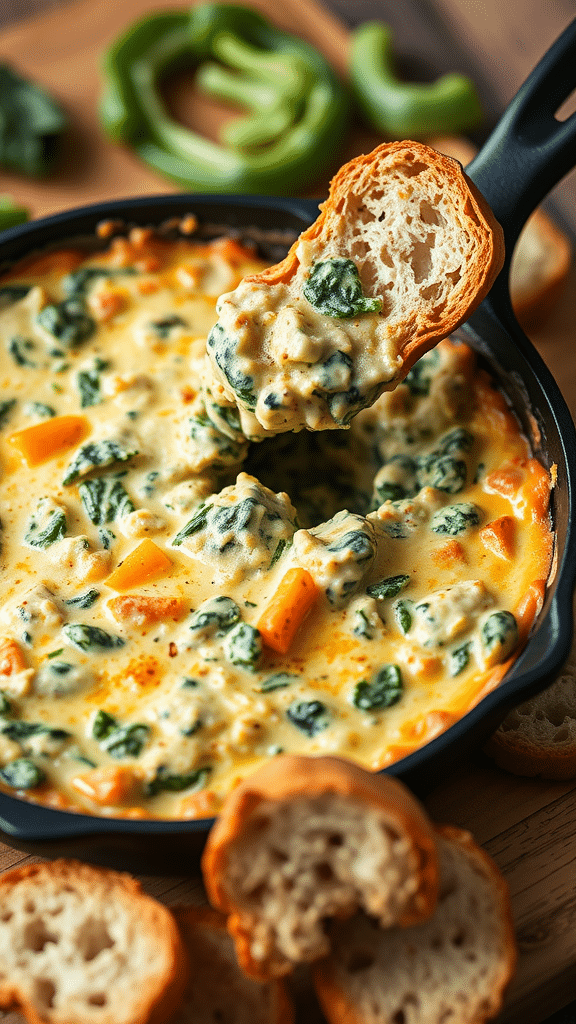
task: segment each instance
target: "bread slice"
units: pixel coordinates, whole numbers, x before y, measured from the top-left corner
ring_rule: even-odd
[[[509,283],[511,299],[515,315],[527,334],[540,328],[552,312],[566,285],[573,258],[572,244],[570,239],[552,220],[543,208],[538,208],[529,218],[520,235],[512,257]],[[439,151],[458,160],[465,166],[473,159],[477,150],[470,141],[462,137],[447,136],[430,139],[429,144]]]
[[[181,1000],[187,976],[187,962],[184,947],[173,917],[165,907],[143,893],[138,882],[126,874],[96,868],[74,861],[59,860],[12,869],[0,877],[0,1008],[19,1007],[30,1024],[166,1024]]]
[[[170,1024],[213,1024],[217,1022],[239,1024],[293,1024],[294,1013],[292,1004],[283,980],[276,980],[264,985],[249,979],[240,971],[235,954],[235,947],[226,927],[226,918],[211,908],[172,908],[192,966],[182,1005]]]
[[[498,868],[467,832],[451,827],[439,829],[440,892],[436,911],[427,922],[403,930],[396,927],[385,930],[365,915],[359,915],[347,922],[335,926],[332,933],[333,952],[315,968],[315,987],[328,1024],[446,1024],[481,1024],[499,1011],[505,989],[515,970],[516,948],[507,888]]]
[[[325,923],[330,917],[348,917],[361,906],[385,925],[413,923],[432,913],[438,891],[435,834],[422,808],[401,783],[386,775],[376,775],[339,758],[280,755],[243,781],[227,800],[219,819],[210,832],[201,865],[210,902],[228,917],[228,927],[234,939],[239,963],[247,975],[261,981],[289,973],[298,962],[311,962],[329,952]]]
[[[244,279],[235,291],[222,296],[217,305],[219,320],[208,339],[207,348],[215,378],[211,394],[238,404],[244,431],[251,437],[263,432],[343,427],[359,409],[373,403],[383,390],[393,388],[425,351],[462,324],[485,296],[502,266],[504,255],[503,233],[484,199],[457,162],[418,142],[388,142],[344,165],[332,180],[328,197],[316,222],[303,232],[280,264]],[[326,313],[316,301],[309,301],[304,292],[310,284],[312,269],[324,260],[352,260],[358,272],[364,298],[382,303],[380,311]]]
[[[576,778],[576,641],[560,676],[549,687],[511,711],[498,729],[490,738],[485,748],[487,754],[493,758],[499,767],[518,775],[560,781]]]

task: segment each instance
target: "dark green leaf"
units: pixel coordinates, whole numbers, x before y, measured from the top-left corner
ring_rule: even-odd
[[[299,677],[295,674],[281,671],[273,674],[262,681],[260,688],[260,692],[266,693],[278,689],[288,687],[298,680]]]
[[[73,646],[84,652],[98,652],[112,649],[122,647],[125,642],[121,637],[114,635],[108,633],[99,627],[86,624],[64,624],[63,631]]]
[[[65,601],[66,605],[79,608],[90,608],[100,596],[100,592],[95,589],[91,589],[82,594]]]
[[[340,257],[334,257],[314,263],[303,287],[303,293],[308,302],[325,315],[340,318],[348,318],[369,312],[379,312],[382,307],[382,301],[378,298],[368,298],[364,296],[358,270],[354,261]]]
[[[170,774],[166,768],[160,767],[157,771],[156,776],[150,782],[146,784],[146,794],[149,796],[154,796],[163,791],[172,792],[180,792],[189,788],[200,789],[205,784],[211,769],[207,767],[195,769],[189,773],[181,774]]]
[[[173,328],[178,326],[186,328],[188,326],[187,322],[177,315],[170,315],[156,321],[151,321],[150,326],[154,334],[159,338],[164,340],[168,338]]]
[[[476,506],[470,503],[460,503],[440,508],[432,517],[430,525],[432,531],[439,535],[456,536],[480,524],[480,513]]]
[[[111,756],[117,759],[139,756],[149,736],[150,728],[147,724],[135,723],[128,725],[121,725],[107,734],[101,742],[101,746]]]
[[[326,706],[320,700],[312,700],[310,701],[301,701],[293,703],[287,710],[287,716],[292,723],[303,732],[311,738],[328,727],[329,722],[329,718]]]
[[[60,302],[44,306],[37,317],[37,322],[66,348],[73,349],[92,336],[96,327],[94,320],[88,313],[82,300],[75,298],[69,298]]]
[[[370,682],[363,680],[356,684],[353,697],[353,702],[356,707],[362,710],[379,710],[391,706],[399,701],[403,693],[403,682],[400,668],[396,665],[390,664],[379,669]]]
[[[17,399],[7,399],[0,402],[0,428],[4,427],[9,417],[11,412],[17,404]]]
[[[4,62],[0,67],[0,164],[14,171],[32,177],[43,177],[51,171],[57,153],[59,140],[68,125],[68,120],[63,110],[49,94],[33,82],[19,74]]]
[[[394,610],[395,616],[402,633],[407,634],[411,628],[412,622],[412,615],[411,610],[413,606],[413,603],[405,600],[399,600],[394,606]]]
[[[224,650],[225,656],[230,663],[251,671],[255,670],[256,664],[262,652],[262,640],[258,629],[244,622],[238,622],[226,635],[224,641]]]
[[[410,581],[410,576],[405,574],[399,574],[384,579],[367,587],[366,592],[369,596],[376,598],[390,598],[396,596]]]
[[[105,738],[118,727],[118,723],[115,718],[103,709],[99,709],[94,717],[92,727],[92,736],[99,740]]]
[[[450,674],[453,678],[458,675],[467,668],[470,660],[471,642],[467,642],[450,652]]]
[[[98,477],[82,482],[79,486],[79,491],[86,514],[93,524],[102,525],[123,517],[134,511],[135,506],[120,480],[114,477]]]
[[[26,758],[21,758],[7,764],[0,771],[0,781],[11,788],[21,790],[26,790],[35,788],[42,784],[45,779],[45,773],[32,761]]]
[[[44,549],[65,537],[67,525],[65,512],[61,509],[52,507],[50,499],[41,499],[36,510],[29,523],[27,531],[24,537],[24,543],[35,548]]]
[[[107,467],[117,462],[125,462],[139,454],[137,449],[128,447],[117,441],[105,439],[105,440],[89,442],[83,445],[67,468],[62,484],[69,485],[97,468]]]
[[[8,350],[15,363],[20,366],[35,367],[37,364],[29,358],[29,353],[34,350],[35,346],[32,340],[18,336],[13,336],[8,343]]]
[[[202,503],[197,510],[191,520],[181,529],[172,542],[174,546],[178,546],[182,544],[185,539],[195,533],[202,529],[206,526],[207,518],[210,511],[213,506],[205,503]]]

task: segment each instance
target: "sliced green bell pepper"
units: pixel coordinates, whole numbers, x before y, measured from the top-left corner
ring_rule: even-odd
[[[482,118],[482,110],[475,86],[468,77],[456,73],[446,74],[432,83],[401,82],[395,74],[392,31],[387,25],[376,21],[363,23],[352,32],[349,66],[352,87],[355,97],[369,124],[390,139],[413,139],[440,134],[449,134],[465,131],[477,125]]]
[[[192,8],[190,14],[177,11],[154,14],[136,23],[113,44],[104,57],[103,70],[105,87],[100,104],[100,119],[110,139],[129,144],[146,163],[178,184],[192,190],[216,193],[289,193],[309,185],[333,164],[347,127],[349,106],[347,93],[324,58],[312,46],[272,26],[258,12],[239,5],[208,3]],[[215,143],[175,122],[169,115],[159,93],[159,80],[169,69],[199,63],[198,84],[212,95],[245,108],[248,115],[229,124],[223,134],[224,144]]]

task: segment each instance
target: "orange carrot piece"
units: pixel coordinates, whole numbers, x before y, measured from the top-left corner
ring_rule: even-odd
[[[502,464],[502,466],[488,474],[486,478],[486,484],[489,489],[507,498],[511,498],[515,496],[524,482],[524,473],[522,467],[509,463]]]
[[[84,416],[65,415],[53,417],[11,434],[8,439],[12,446],[16,448],[28,466],[36,466],[74,446],[88,433],[88,422]]]
[[[547,515],[549,506],[550,494],[552,486],[550,472],[543,467],[536,459],[532,458],[527,461],[526,467],[527,475],[526,486],[530,494],[530,498],[533,515],[533,519],[542,519]]]
[[[522,641],[526,639],[534,621],[542,608],[545,596],[546,588],[546,579],[537,579],[530,584],[514,612],[518,626],[520,640]]]
[[[509,560],[513,558],[514,552],[514,545],[516,526],[515,520],[512,516],[504,515],[483,526],[479,532],[480,541],[486,549],[501,558]]]
[[[247,261],[254,260],[256,255],[254,250],[241,245],[237,240],[228,237],[224,237],[213,240],[207,247],[234,266]]]
[[[301,624],[317,599],[320,591],[309,572],[301,568],[291,568],[283,577],[267,608],[257,624],[264,643],[273,650],[283,654],[287,653]]]
[[[136,594],[115,597],[108,601],[107,605],[116,620],[122,623],[128,622],[137,626],[147,626],[163,620],[178,620],[185,613],[186,605],[182,599],[161,597],[152,595],[140,595]]]
[[[107,766],[90,770],[71,779],[71,786],[79,793],[101,806],[114,806],[128,802],[136,796],[139,788],[138,784],[139,780],[132,769],[127,766]]]
[[[172,567],[172,561],[151,539],[146,538],[123,560],[106,580],[107,584],[112,588],[119,591],[131,589],[167,573]]]
[[[2,638],[0,641],[0,675],[7,676],[11,676],[24,670],[28,667],[21,649],[17,642],[10,638]]]

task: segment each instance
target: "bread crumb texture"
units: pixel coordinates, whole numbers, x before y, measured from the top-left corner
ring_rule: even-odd
[[[440,880],[439,900],[433,916],[426,922],[404,929],[395,927],[385,930],[367,916],[360,914],[346,922],[335,924],[332,933],[332,954],[315,969],[315,983],[320,1002],[329,1024],[443,1024],[448,1020],[456,1024],[480,1024],[494,1016],[500,1008],[504,991],[514,971],[516,960],[516,949],[506,886],[496,866],[466,832],[446,826],[439,834]]]
[[[416,803],[398,782],[385,776],[376,776],[333,758],[307,758],[283,757],[245,781],[239,798],[234,794],[208,841],[202,865],[209,896],[216,907],[229,914],[228,927],[235,939],[239,963],[248,975],[262,980],[288,973],[296,963],[314,961],[330,951],[325,922],[331,917],[346,918],[362,907],[385,927],[399,921],[421,919],[431,912],[436,896],[436,872],[434,834]],[[272,796],[268,777],[283,775],[285,792]],[[308,772],[310,794],[306,794],[306,768]]]
[[[140,885],[128,875],[97,869],[71,860],[22,867],[5,873],[0,879],[0,1007],[18,1006],[32,1024],[160,1024],[168,1019],[180,1001],[186,979],[186,959],[177,928],[170,911],[142,892]]]

